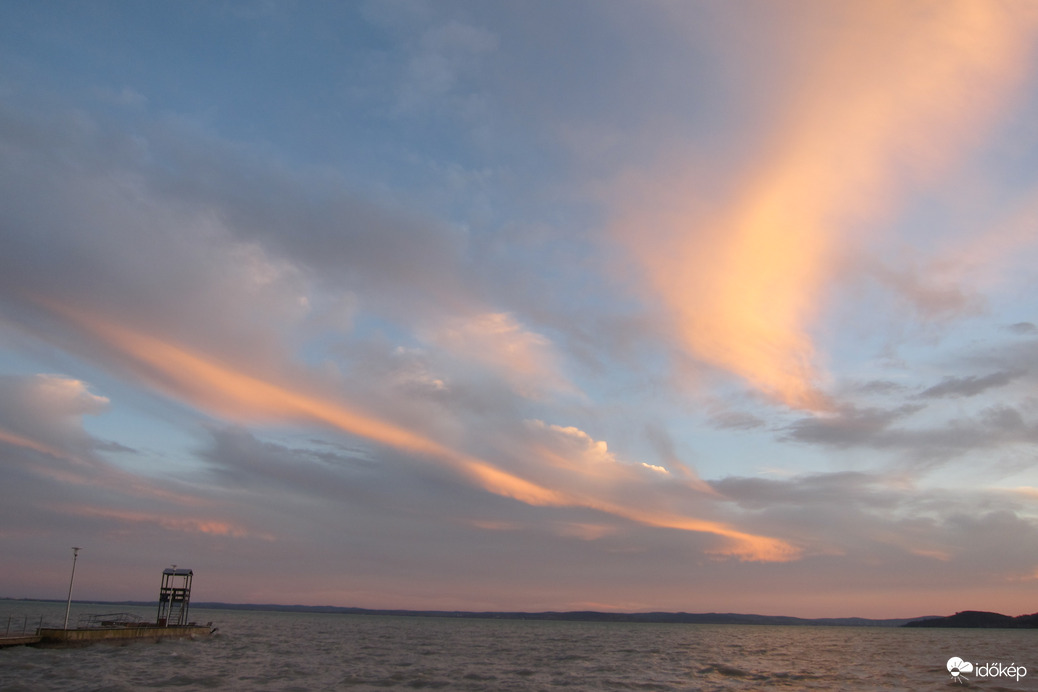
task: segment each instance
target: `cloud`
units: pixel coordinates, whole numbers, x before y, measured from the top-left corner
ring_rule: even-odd
[[[1030,322],[1019,322],[1008,326],[1007,329],[1016,334],[1023,335],[1028,335],[1038,333],[1038,326]]]
[[[102,341],[125,361],[139,379],[161,391],[232,421],[273,423],[277,422],[318,423],[353,434],[396,449],[436,458],[491,492],[502,494],[533,504],[559,504],[559,498],[555,493],[496,468],[485,462],[453,449],[419,432],[369,414],[339,397],[320,393],[317,386],[274,382],[267,376],[259,376],[167,339],[161,339],[119,324],[99,315],[50,303],[50,309]]]
[[[558,453],[552,455],[557,465],[574,468],[599,468],[603,466],[611,468],[618,468],[619,461],[610,453],[606,442],[594,439],[584,431],[572,426],[562,426],[551,424],[538,420],[527,421],[528,426],[543,437]]]
[[[784,506],[813,506],[821,503],[839,505],[851,502],[856,508],[865,505],[878,510],[891,509],[896,506],[895,489],[881,476],[859,472],[842,472],[806,474],[783,480],[730,476],[711,483],[728,499],[751,509],[762,510]]]
[[[1038,256],[1038,245],[1035,241],[1034,229],[1038,221],[1038,203],[1035,196],[1037,181],[1031,178],[1007,189],[1005,198],[999,200],[995,209],[988,213],[980,229],[976,228],[977,222],[969,218],[976,212],[966,204],[958,213],[969,219],[956,242],[952,243],[939,255],[938,264],[944,266],[949,277],[968,280],[991,296],[1001,297],[1017,283],[1030,284],[1030,269]],[[1015,143],[1009,146],[1033,147],[1034,133],[1026,131],[1010,133],[1008,138]],[[973,174],[966,184],[971,187],[984,185],[977,178],[989,175],[989,169],[979,165],[979,171]]]
[[[883,266],[876,262],[871,263],[863,262],[859,266],[868,274],[877,280],[903,301],[912,307],[918,316],[929,321],[944,320],[979,314],[983,309],[983,301],[978,295],[966,293],[956,281],[957,277],[940,277],[935,269],[930,271],[911,268],[897,270]]]
[[[355,503],[364,500],[365,486],[358,481],[369,481],[373,470],[377,465],[371,454],[361,449],[341,451],[320,443],[294,448],[282,444],[260,441],[247,429],[239,426],[227,427],[211,427],[207,429],[209,436],[206,444],[198,453],[200,458],[208,462],[213,483],[229,489],[247,490],[258,495],[278,495],[288,492],[297,497],[334,499],[338,501]]]
[[[928,388],[916,396],[920,398],[971,397],[976,396],[990,389],[1004,386],[1026,374],[1022,371],[1008,371],[1006,372],[998,372],[983,376],[947,377],[940,383]]]
[[[339,395],[321,392],[317,384],[273,381],[269,374],[259,376],[166,339],[160,339],[83,310],[47,303],[48,310],[75,324],[114,352],[137,379],[168,395],[229,420],[244,423],[317,424],[361,437],[394,450],[435,460],[467,482],[486,491],[535,506],[584,507],[652,526],[712,534],[725,539],[725,545],[709,552],[751,560],[794,560],[798,550],[781,540],[744,532],[726,523],[696,518],[681,511],[646,508],[619,495],[618,479],[633,480],[644,467],[618,464],[604,442],[593,440],[578,428],[532,424],[544,433],[545,443],[530,445],[538,465],[527,465],[521,475],[441,442],[421,432],[365,412]]]
[[[677,454],[674,441],[664,428],[652,423],[647,423],[644,429],[644,435],[656,453],[663,465],[658,465],[642,462],[642,465],[655,471],[680,478],[689,487],[701,492],[711,495],[716,495],[716,491],[708,484],[702,480],[693,468],[685,463]]]
[[[436,369],[451,360],[481,363],[487,372],[523,394],[571,391],[549,342],[509,312],[490,310],[473,296],[478,283],[462,270],[456,241],[440,227],[341,193],[332,201],[328,180],[310,171],[313,189],[303,190],[285,170],[245,148],[174,123],[152,128],[146,137],[111,134],[85,116],[66,123],[61,114],[40,121],[10,109],[0,127],[0,144],[9,155],[0,170],[4,182],[3,231],[8,250],[0,261],[4,323],[93,362],[127,381],[204,413],[217,423],[321,429],[372,443],[382,456],[396,454],[420,459],[465,486],[536,507],[578,508],[653,527],[699,533],[714,538],[708,552],[749,560],[795,559],[797,549],[778,539],[743,532],[733,523],[699,517],[699,510],[675,502],[672,508],[649,507],[659,473],[640,462],[617,464],[603,442],[572,434],[577,429],[553,428],[545,441],[519,438],[516,455],[495,439],[495,430],[468,433],[465,409],[444,407],[458,402],[451,381]],[[401,379],[376,380],[345,371],[334,362],[316,368],[298,357],[298,335],[329,320],[313,315],[324,306],[336,311],[346,301],[348,329],[361,320],[396,320],[403,327],[422,325],[434,353],[426,359],[422,382],[444,384],[415,401],[413,387],[385,386]],[[481,395],[495,407],[509,411],[512,395]],[[638,489],[633,498],[624,497],[621,480]],[[346,364],[362,350],[353,344],[345,353]],[[236,536],[260,535],[245,525]],[[138,483],[136,493],[149,494],[148,483]],[[515,461],[527,450],[532,461]]]
[[[923,488],[899,476],[854,472],[804,474],[784,481],[732,476],[714,483],[717,490],[741,506],[756,513],[758,521],[772,526],[781,535],[790,536],[808,546],[809,555],[839,555],[869,573],[869,579],[879,583],[890,581],[882,572],[897,553],[901,555],[898,576],[902,583],[930,584],[935,588],[945,588],[951,583],[967,586],[972,579],[992,586],[1033,565],[1033,559],[1018,553],[1007,560],[1003,554],[995,568],[991,561],[1007,544],[1032,545],[1038,540],[1038,524],[1023,502],[1009,500],[998,490],[959,488]],[[942,563],[937,574],[933,562]]]
[[[891,409],[846,409],[836,416],[803,418],[790,425],[782,439],[843,450],[866,449],[903,453],[911,460],[928,464],[945,463],[973,452],[984,450],[1008,450],[1016,446],[1034,444],[1038,439],[1038,422],[1025,416],[1020,408],[1002,404],[988,405],[971,414],[933,422],[932,417],[921,414],[925,407],[913,404],[905,404]],[[918,418],[917,425],[910,425],[913,416]]]
[[[421,112],[450,96],[460,100],[459,83],[471,69],[471,65],[483,54],[494,51],[498,45],[498,37],[485,29],[455,20],[451,20],[443,24],[431,27],[423,33],[418,43],[418,49],[408,62],[405,79],[399,91],[397,108],[401,113]]]
[[[858,445],[882,445],[881,440],[890,438],[885,434],[893,424],[906,418],[924,409],[922,405],[905,405],[889,410],[875,408],[859,409],[849,407],[837,415],[803,418],[789,426],[788,440],[839,447],[848,447]]]
[[[501,374],[516,391],[526,396],[539,396],[543,391],[572,392],[573,386],[560,371],[557,356],[550,341],[542,335],[524,329],[510,313],[486,313],[467,318],[458,317],[426,330],[426,340],[467,363],[479,363]]]
[[[216,136],[179,119],[141,120],[134,135],[109,130],[110,123],[77,112],[56,110],[37,118],[31,100],[20,109],[5,103],[0,119],[0,143],[5,252],[2,285],[8,302],[30,288],[89,296],[109,309],[117,305],[128,311],[142,305],[168,319],[175,316],[215,334],[240,329],[254,347],[271,341],[271,331],[346,305],[347,317],[373,313],[403,323],[459,311],[472,313],[488,307],[472,297],[473,274],[463,267],[464,233],[414,213],[402,201],[367,193],[337,174],[318,167],[291,170],[267,153]],[[209,302],[205,311],[186,308],[201,301]],[[42,224],[49,230],[44,234],[34,232]]]
[[[607,444],[574,427],[553,425],[534,420],[527,425],[536,435],[529,452],[544,464],[538,472],[549,478],[551,487],[566,488],[572,505],[588,507],[649,526],[710,534],[721,537],[724,541],[721,545],[706,549],[707,553],[751,561],[786,561],[798,559],[800,552],[797,547],[781,539],[744,531],[726,522],[702,518],[673,507],[665,494],[656,492],[639,477],[647,471],[655,475],[656,471],[641,464],[634,465],[620,462],[609,450]],[[700,503],[698,515],[709,511],[709,507]],[[699,497],[714,494],[708,487]],[[692,487],[698,485],[693,477]]]
[[[55,375],[38,375],[24,377],[0,376],[0,440],[7,497],[5,511],[28,513],[48,527],[63,517],[74,516],[80,521],[96,518],[115,519],[124,524],[147,520],[167,529],[243,537],[247,532],[215,517],[211,502],[176,481],[154,482],[143,475],[122,469],[108,460],[104,454],[112,451],[135,456],[137,452],[117,443],[107,443],[90,435],[83,426],[82,416],[106,414],[110,400],[92,393],[82,381]],[[24,529],[24,522],[7,517],[4,524]],[[184,510],[191,511],[191,518],[182,516]]]
[[[139,92],[127,86],[123,86],[120,90],[116,90],[108,88],[101,88],[97,89],[97,94],[100,99],[123,107],[135,109],[144,109],[148,104],[148,98]]]
[[[906,389],[906,385],[888,380],[872,380],[861,384],[856,387],[856,391],[861,394],[868,395],[877,395],[882,396],[899,394]]]
[[[749,430],[763,427],[766,423],[763,419],[751,413],[738,411],[721,411],[711,417],[711,422],[716,428],[724,430]]]
[[[984,468],[996,476],[1026,467],[1026,449],[1038,436],[1038,421],[1031,391],[1034,381],[1035,346],[1032,340],[1013,339],[995,331],[980,339],[968,327],[969,342],[954,340],[937,365],[938,371],[955,372],[935,383],[913,373],[918,369],[922,374],[934,370],[934,360],[897,364],[898,381],[879,379],[859,383],[851,381],[839,387],[842,399],[839,409],[831,414],[806,416],[777,427],[779,440],[845,451],[867,450],[891,455],[882,462],[919,470],[937,465],[968,461],[972,469]]]
[[[0,375],[0,441],[34,450],[58,458],[76,458],[89,455],[96,443],[83,431],[82,416],[102,414],[107,408],[110,400],[90,392],[87,385],[80,380],[51,374],[42,374],[29,377]]]
[[[1000,489],[1005,492],[1022,495],[1022,496],[1030,498],[1038,499],[1038,488],[1026,486],[1011,488],[1006,488]],[[999,490],[997,487],[993,490]]]
[[[154,524],[168,531],[194,533],[233,538],[245,538],[250,536],[250,532],[240,526],[224,521],[185,516],[178,510],[166,513],[151,511],[129,511],[87,506],[71,507],[60,506],[53,509],[81,519],[91,519],[112,520],[124,526],[131,525]],[[272,536],[266,535],[260,537],[266,541],[274,540]]]
[[[765,142],[753,141],[752,156],[730,186],[719,189],[711,177],[711,163],[689,157],[690,148],[674,147],[675,154],[692,159],[663,161],[654,172],[624,176],[611,191],[618,200],[613,234],[639,267],[647,299],[657,300],[672,322],[675,346],[703,363],[730,372],[773,399],[793,408],[820,411],[832,410],[834,405],[820,390],[825,378],[810,330],[824,302],[842,253],[854,246],[861,230],[881,228],[911,189],[927,185],[953,166],[988,130],[1022,78],[1035,27],[1033,12],[1017,12],[1019,8],[963,2],[934,4],[919,13],[894,4],[806,4],[797,12],[772,18],[784,28],[767,37],[751,34],[773,52],[772,65],[796,65],[797,81],[779,82],[765,93],[781,93],[781,104],[769,104],[770,131]],[[961,310],[961,301],[929,290],[919,303],[931,310]]]

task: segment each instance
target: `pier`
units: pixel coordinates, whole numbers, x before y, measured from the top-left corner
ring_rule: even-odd
[[[43,620],[41,616],[37,625],[35,617],[33,620],[34,626],[30,629],[28,616],[23,616],[17,619],[12,616],[7,618],[6,626],[4,632],[0,637],[0,648],[12,646],[31,645],[40,642],[39,628],[43,626]]]
[[[41,628],[35,641],[25,643],[41,646],[83,646],[98,642],[128,643],[134,641],[158,641],[163,639],[207,637],[213,630],[211,623],[205,625],[161,626],[149,623],[140,625],[69,629],[53,628]]]
[[[41,639],[40,635],[19,635],[15,636],[0,636],[0,648],[15,646],[32,645],[40,643]]]
[[[7,628],[0,640],[0,648],[14,646],[68,647],[83,646],[99,642],[129,643],[135,641],[156,641],[167,639],[206,637],[216,631],[211,622],[200,624],[188,620],[193,570],[178,568],[163,570],[159,596],[158,613],[154,622],[146,622],[138,615],[130,613],[113,613],[89,616],[77,627],[69,628],[66,621],[63,627],[43,627],[42,617],[37,627],[30,631],[28,627],[28,617],[21,618],[20,631],[12,631],[12,618],[8,619]]]

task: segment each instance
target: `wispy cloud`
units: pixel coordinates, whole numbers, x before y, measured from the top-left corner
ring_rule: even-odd
[[[427,340],[467,363],[479,363],[499,373],[519,392],[527,396],[539,396],[543,391],[572,392],[574,387],[560,371],[557,357],[550,342],[546,337],[523,328],[512,315],[504,313],[479,314],[470,318],[457,318],[428,330]]]
[[[402,451],[434,459],[482,489],[532,505],[586,507],[647,525],[720,535],[730,543],[711,552],[754,560],[786,560],[795,558],[798,550],[779,539],[754,535],[721,522],[695,518],[676,512],[647,509],[619,498],[617,480],[631,480],[640,467],[619,464],[609,453],[605,442],[596,442],[576,428],[534,424],[551,435],[552,445],[532,444],[533,453],[549,467],[563,470],[561,477],[542,468],[527,468],[526,474],[545,477],[545,483],[523,477],[405,426],[370,415],[338,396],[320,393],[315,384],[306,389],[290,383],[281,384],[254,375],[177,344],[117,324],[102,316],[50,303],[47,307],[103,342],[129,364],[136,376],[170,395],[226,419],[246,423],[277,423],[320,424]]]
[[[705,363],[735,374],[763,393],[793,408],[823,411],[833,407],[821,390],[824,376],[811,331],[842,253],[863,242],[858,236],[865,227],[878,228],[903,200],[907,189],[930,184],[952,166],[989,128],[1021,79],[1035,26],[1034,16],[997,5],[946,3],[922,13],[887,4],[811,5],[776,21],[790,24],[790,42],[770,46],[779,61],[811,60],[812,70],[797,71],[799,82],[786,84],[765,144],[758,149],[734,185],[719,191],[710,182],[709,162],[669,161],[663,176],[652,173],[622,181],[615,233],[642,267],[649,295],[658,297],[672,321],[677,346]]]
[[[1024,375],[1023,371],[1012,371],[1010,372],[998,372],[982,376],[952,377],[945,378],[942,382],[929,388],[918,394],[919,398],[970,397],[978,395],[990,389],[1004,386]]]

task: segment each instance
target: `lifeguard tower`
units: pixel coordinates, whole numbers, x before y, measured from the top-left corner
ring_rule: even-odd
[[[167,568],[163,570],[158,606],[157,627],[188,626],[188,619],[191,585],[193,574],[192,570],[183,568],[177,569],[175,565],[171,568]]]

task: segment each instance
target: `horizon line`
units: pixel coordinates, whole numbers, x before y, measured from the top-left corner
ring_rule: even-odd
[[[872,618],[859,616],[803,617],[792,615],[775,615],[752,613],[710,611],[700,612],[657,610],[651,611],[600,611],[591,609],[526,611],[522,610],[470,610],[454,609],[450,610],[391,608],[376,608],[353,606],[319,605],[268,603],[240,603],[217,601],[201,601],[190,604],[196,608],[255,610],[308,611],[347,614],[368,614],[435,617],[439,616],[468,617],[484,619],[496,616],[502,619],[518,619],[524,617],[548,619],[552,616],[563,617],[592,616],[598,619],[614,619],[656,617],[721,617],[770,619],[809,622],[846,621],[877,622],[907,622],[948,616],[931,614],[909,617]],[[154,606],[156,601],[126,600],[72,599],[72,603],[84,605],[113,605]],[[32,601],[46,603],[66,603],[63,598],[0,597],[0,600],[17,601]]]

